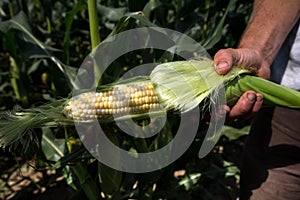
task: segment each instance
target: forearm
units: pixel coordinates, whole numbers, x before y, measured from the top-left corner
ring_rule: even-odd
[[[248,48],[256,50],[262,58],[262,67],[269,67],[273,61],[287,35],[297,21],[299,17],[300,13],[300,0],[255,0],[251,17],[247,27],[242,38],[241,39],[239,47],[242,48]]]

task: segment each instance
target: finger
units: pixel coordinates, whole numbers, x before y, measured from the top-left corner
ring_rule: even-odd
[[[269,79],[270,75],[270,68],[268,67],[261,67],[258,72],[257,75],[258,76],[265,79]]]
[[[229,72],[232,67],[233,66],[237,66],[242,67],[247,69],[255,74],[257,73],[258,69],[261,65],[262,62],[260,57],[258,53],[255,51],[251,49],[243,48],[237,49],[227,48],[229,49],[224,49],[219,51],[215,54],[214,61],[215,66],[217,73],[221,74],[225,74]]]
[[[216,122],[220,120],[225,119],[230,111],[230,107],[227,105],[220,105],[218,108],[212,111],[208,112],[204,115],[203,120],[206,122]]]
[[[258,112],[262,106],[263,102],[263,98],[262,94],[257,93],[256,96],[256,100],[253,106],[252,110],[252,114],[254,114]]]
[[[256,102],[256,93],[253,91],[247,91],[241,96],[236,104],[232,108],[228,116],[230,118],[243,118],[247,117],[248,114],[252,112],[253,109]],[[259,104],[254,108],[259,108]]]
[[[214,121],[218,121],[226,118],[228,114],[230,111],[230,107],[227,105],[220,105],[217,109],[212,112],[212,120]]]
[[[214,57],[214,62],[215,68],[217,72],[217,73],[222,74],[226,74],[231,68],[233,64],[234,58],[232,57],[236,56],[232,54],[236,53],[230,49],[222,49],[217,52]]]

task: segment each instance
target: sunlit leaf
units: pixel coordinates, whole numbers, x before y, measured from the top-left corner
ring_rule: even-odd
[[[241,136],[248,135],[250,128],[250,126],[246,126],[240,129],[229,126],[223,126],[221,131],[223,132],[220,134],[224,135],[231,140],[235,140],[241,137]]]
[[[223,162],[223,166],[227,168],[226,169],[225,178],[232,176],[233,176],[237,179],[239,179],[240,170],[237,166],[230,162],[224,160]]]
[[[64,167],[62,171],[63,173],[63,175],[68,185],[72,187],[75,190],[77,190],[77,188],[74,181],[75,177],[74,178],[74,173],[71,171],[70,166],[68,166],[68,165]]]
[[[41,144],[42,150],[46,158],[51,161],[57,161],[62,158],[65,154],[66,148],[65,139],[59,139],[55,138],[50,128],[43,127],[45,128],[42,128],[43,133],[42,138]]]
[[[29,75],[35,72],[38,68],[42,61],[41,58],[40,60],[36,60],[29,68],[27,71],[27,75]]]
[[[200,173],[192,173],[194,174],[190,174],[186,175],[181,181],[180,180],[178,184],[181,186],[184,186],[185,189],[188,190],[196,184],[201,177],[203,175]]]
[[[143,26],[154,27],[158,27],[157,25],[153,23],[141,12],[137,12],[133,13],[127,14],[127,16],[131,17],[137,20],[138,20],[142,27]]]
[[[119,22],[118,22],[113,30],[109,36],[114,35],[123,31],[131,29],[131,25],[134,23],[136,23],[141,27],[158,27],[158,26],[150,21],[143,13],[139,11],[139,12],[128,13],[124,15],[124,16],[120,18]]]
[[[152,10],[153,10],[162,4],[161,3],[159,0],[149,0],[147,4],[145,6],[143,10],[143,12],[145,16],[145,17],[149,18]]]

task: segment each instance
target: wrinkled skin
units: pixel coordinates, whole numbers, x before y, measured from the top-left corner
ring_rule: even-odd
[[[252,72],[254,67],[257,71],[257,66],[261,66],[261,59],[258,53],[249,49],[224,49],[219,51],[215,54],[214,61],[216,69],[219,74],[225,74],[230,70],[232,66],[242,66],[245,68],[249,68]],[[226,112],[228,121],[237,118],[241,118],[246,119],[252,116],[259,111],[261,107],[263,102],[263,95],[254,91],[248,91],[243,94],[235,105],[231,108],[228,106],[224,106],[223,108]],[[269,76],[269,71],[267,67],[263,71],[261,67],[258,71],[258,75],[267,79]]]
[[[257,69],[257,76],[268,79],[270,75],[270,66],[277,54],[283,42],[290,31],[299,19],[300,13],[300,0],[289,0],[289,3],[283,0],[255,0],[254,3],[252,13],[246,29],[241,39],[237,49],[231,49],[233,48],[219,50],[214,57],[215,68],[218,74],[225,74],[230,70],[232,66],[238,66],[253,69]],[[262,95],[253,91],[247,91],[242,95],[237,103],[232,107],[224,106],[227,113],[228,119],[243,118],[247,118],[258,112],[262,105],[263,99]]]

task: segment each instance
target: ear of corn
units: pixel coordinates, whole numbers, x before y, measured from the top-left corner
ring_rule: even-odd
[[[38,107],[24,110],[20,109],[2,113],[0,121],[0,146],[5,146],[10,145],[20,140],[33,129],[48,126],[71,125],[74,121],[84,122],[97,119],[102,122],[110,122],[114,120],[125,120],[132,117],[148,117],[150,113],[158,116],[164,114],[166,110],[177,110],[181,112],[187,112],[197,106],[209,97],[212,93],[217,94],[219,89],[225,84],[226,90],[226,97],[228,104],[233,105],[242,94],[249,89],[263,94],[265,105],[276,105],[294,108],[300,108],[300,93],[298,92],[260,78],[247,75],[249,71],[239,68],[234,68],[226,75],[218,75],[213,68],[213,62],[207,58],[200,60],[196,60],[172,62],[159,65],[154,69],[149,77],[138,77],[108,85],[102,86],[96,91],[85,92],[77,95],[71,98],[58,101]],[[203,105],[208,107],[209,103]]]
[[[145,81],[143,82],[137,82],[129,84],[119,84],[113,87],[106,91],[87,92],[76,96],[69,100],[64,108],[64,112],[68,117],[77,121],[83,121],[95,119],[99,119],[106,120],[113,119],[115,120],[125,115],[132,116],[142,114],[146,114],[149,112],[155,112],[163,110],[163,107],[160,105],[159,100],[153,85],[150,81]]]

